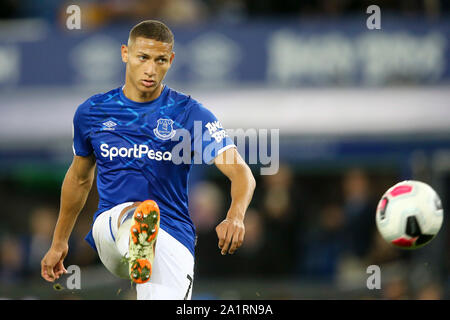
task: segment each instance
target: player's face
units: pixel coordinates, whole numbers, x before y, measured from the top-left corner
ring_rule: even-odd
[[[127,65],[126,70],[127,74],[127,78],[137,90],[143,93],[149,93],[153,92],[160,87],[161,83],[170,67],[174,57],[171,44],[161,42],[156,40],[141,37],[137,37],[128,47],[124,45],[122,47],[122,59]]]

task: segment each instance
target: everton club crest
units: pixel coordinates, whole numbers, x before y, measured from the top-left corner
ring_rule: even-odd
[[[157,126],[153,131],[154,133],[159,139],[164,140],[168,140],[172,138],[175,134],[176,130],[173,129],[173,125],[174,121],[170,119],[166,118],[161,118],[157,120]]]

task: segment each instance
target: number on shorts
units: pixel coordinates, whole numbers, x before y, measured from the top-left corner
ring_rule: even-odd
[[[184,299],[185,300],[187,300],[189,295],[189,293],[191,289],[193,280],[191,276],[188,273],[187,278],[190,282],[186,293]]]

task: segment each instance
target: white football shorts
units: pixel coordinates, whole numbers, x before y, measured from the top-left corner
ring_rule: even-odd
[[[194,258],[190,251],[182,244],[160,227],[158,232],[155,249],[155,257],[152,266],[152,272],[150,280],[146,283],[142,284],[136,284],[137,296],[138,300],[191,300],[194,272]],[[117,228],[117,221],[122,210],[128,206],[132,205],[134,202],[128,202],[116,206],[111,209],[100,214],[94,223],[93,228],[93,236],[100,259],[105,267],[113,274],[121,278],[130,279],[128,271],[128,263],[124,261],[124,257],[128,257],[129,231],[132,225],[133,219],[128,219]]]

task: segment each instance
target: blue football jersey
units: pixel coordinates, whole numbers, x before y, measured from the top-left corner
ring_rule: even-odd
[[[188,248],[194,256],[195,242],[195,227],[190,217],[188,206],[188,176],[193,163],[212,163],[215,157],[225,150],[234,146],[233,141],[227,136],[226,131],[212,113],[191,97],[165,86],[158,99],[143,103],[132,101],[125,96],[121,87],[117,88],[106,93],[92,96],[77,108],[73,121],[73,153],[78,156],[88,156],[94,154],[97,166],[97,187],[99,195],[99,204],[94,216],[94,221],[103,212],[121,203],[132,201],[143,201],[149,199],[156,201],[160,209],[160,227]],[[85,239],[96,250],[91,230]]]

